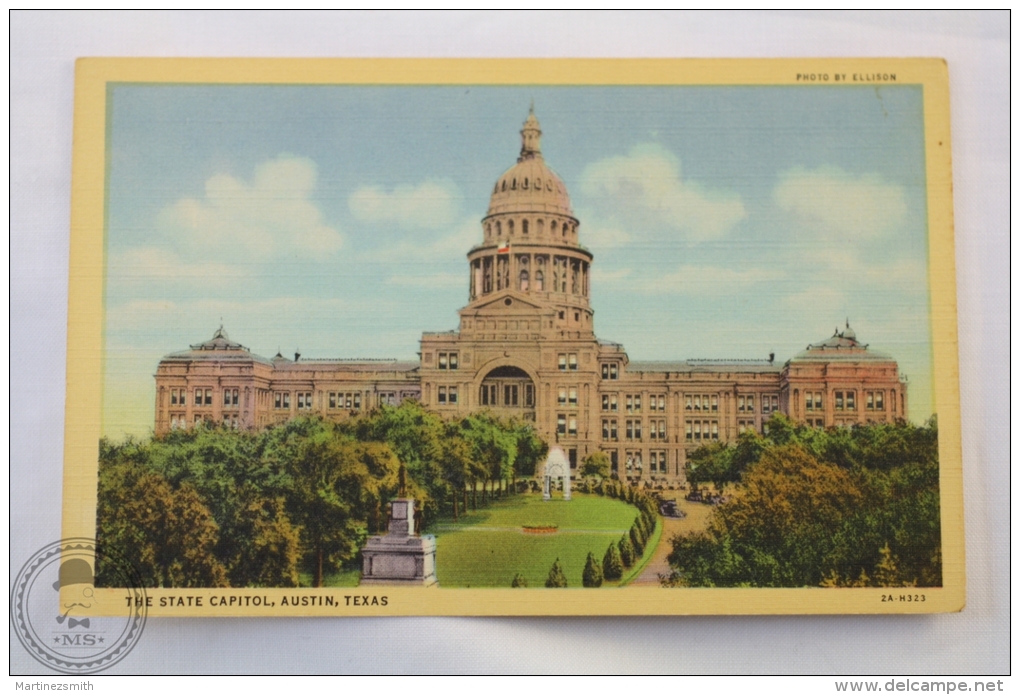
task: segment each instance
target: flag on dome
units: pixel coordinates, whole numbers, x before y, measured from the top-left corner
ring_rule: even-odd
[[[499,244],[497,249],[497,253],[501,254],[510,252],[510,241],[504,241]]]

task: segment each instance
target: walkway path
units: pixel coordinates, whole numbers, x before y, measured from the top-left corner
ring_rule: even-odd
[[[667,559],[672,550],[671,538],[677,534],[704,529],[711,513],[714,508],[710,505],[689,502],[681,498],[677,501],[680,509],[688,515],[682,519],[677,519],[658,517],[664,526],[660,540],[652,558],[641,574],[631,582],[629,586],[658,585],[660,581],[659,576],[670,573],[670,569]]]

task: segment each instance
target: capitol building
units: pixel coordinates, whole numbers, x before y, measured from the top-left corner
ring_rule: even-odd
[[[163,357],[156,371],[155,434],[206,422],[241,428],[264,428],[303,415],[317,414],[338,421],[358,412],[412,398],[450,419],[483,409],[533,422],[543,438],[564,448],[573,469],[594,450],[607,452],[614,475],[634,483],[671,484],[682,482],[687,454],[707,442],[732,442],[743,430],[765,431],[773,414],[782,413],[809,426],[826,427],[907,419],[907,388],[894,359],[860,341],[849,325],[787,360],[726,360],[630,361],[623,345],[597,339],[589,297],[593,254],[581,244],[580,221],[574,216],[566,187],[542,157],[540,124],[532,112],[521,129],[522,144],[518,161],[495,181],[486,215],[481,220],[481,241],[468,252],[469,301],[459,312],[459,330],[423,333],[418,361],[261,357],[229,338],[222,326],[209,340]]]

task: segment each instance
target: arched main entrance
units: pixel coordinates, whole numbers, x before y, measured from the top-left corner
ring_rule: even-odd
[[[527,372],[515,366],[500,366],[490,371],[483,379],[479,389],[479,406],[486,407],[528,420],[535,421],[535,386]]]

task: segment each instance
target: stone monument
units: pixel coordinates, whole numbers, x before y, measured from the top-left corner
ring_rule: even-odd
[[[553,481],[559,477],[563,479],[563,499],[568,502],[571,498],[571,485],[569,461],[561,446],[552,446],[549,451],[544,466],[544,478],[543,499],[547,501],[551,500],[551,493]]]
[[[402,497],[392,500],[387,535],[370,536],[362,552],[363,560],[362,585],[376,584],[418,586],[431,586],[437,584],[435,555],[436,551],[435,537],[431,535],[419,536],[415,527],[415,499]]]

